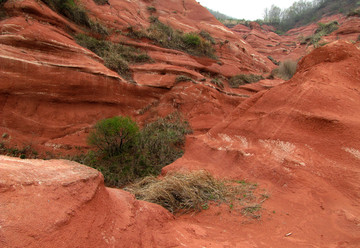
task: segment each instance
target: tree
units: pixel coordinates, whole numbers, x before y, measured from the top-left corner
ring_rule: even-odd
[[[139,132],[139,129],[135,121],[133,121],[128,117],[114,117],[112,118],[104,119],[95,124],[94,129],[90,133],[87,140],[88,144],[96,147],[105,155],[110,157],[114,156],[119,155],[125,152],[134,145],[137,136]]]
[[[268,21],[273,24],[277,24],[280,23],[281,17],[281,12],[282,14],[281,8],[277,7],[279,6],[272,5],[269,11],[268,12]]]

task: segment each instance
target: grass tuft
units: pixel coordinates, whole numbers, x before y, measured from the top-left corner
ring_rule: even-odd
[[[287,80],[291,79],[296,72],[297,68],[297,61],[287,60],[285,61],[280,63],[280,66],[271,73],[275,76],[281,77],[279,78],[286,80]]]
[[[173,213],[185,213],[193,211],[199,211],[208,209],[210,202],[229,203],[231,209],[235,211],[236,205],[242,205],[241,209],[248,208],[247,211],[253,214],[261,209],[261,203],[255,203],[257,200],[253,193],[255,189],[253,185],[248,183],[244,184],[235,184],[229,181],[221,180],[215,178],[209,173],[205,171],[195,171],[184,173],[171,173],[160,179],[155,177],[147,177],[124,189],[134,194],[137,199],[159,204]],[[256,209],[249,207],[257,205]],[[245,211],[241,210],[240,211],[245,213]]]
[[[229,86],[232,88],[239,88],[239,86],[243,85],[257,82],[263,79],[264,78],[260,75],[250,74],[239,74],[241,75],[237,75],[230,78],[229,82]]]

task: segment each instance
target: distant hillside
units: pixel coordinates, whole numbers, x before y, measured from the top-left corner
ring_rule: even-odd
[[[308,1],[300,0],[293,3],[293,5],[286,9],[282,9],[274,5],[272,5],[270,9],[265,9],[264,14],[264,23],[272,25],[282,32],[285,32],[293,28],[303,26],[313,22],[319,21],[323,16],[327,16],[341,13],[347,15],[350,11],[360,7],[360,0],[318,0]]]

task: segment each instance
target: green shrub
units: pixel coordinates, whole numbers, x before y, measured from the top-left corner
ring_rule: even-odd
[[[153,122],[146,125],[141,131],[139,143],[139,148],[148,160],[149,164],[153,165],[153,170],[156,174],[160,173],[162,167],[173,162],[183,154],[182,148],[185,142],[185,135],[190,133],[191,131],[189,124],[181,118],[182,117],[176,112],[163,118],[160,118]]]
[[[239,74],[241,75],[237,75],[230,78],[229,82],[229,86],[232,88],[239,88],[239,86],[243,85],[257,82],[263,79],[264,78],[260,75],[250,74]]]
[[[128,117],[112,117],[114,118],[105,119],[100,121],[95,125],[94,129],[90,132],[87,140],[89,145],[94,146],[104,155],[110,157],[122,154],[126,152],[134,145],[136,141],[136,137],[139,131],[137,124]]]
[[[279,67],[275,73],[276,75],[285,80],[287,80],[291,79],[296,72],[297,66],[297,62],[295,61],[289,60],[285,60],[287,61],[281,62]]]
[[[136,123],[132,122],[128,117],[119,117],[107,119],[99,122],[89,136],[88,141],[91,146],[96,149],[91,151],[82,157],[78,157],[77,161],[97,169],[103,173],[106,186],[119,187],[136,179],[149,175],[158,175],[161,171],[162,167],[173,162],[183,154],[182,148],[185,140],[185,135],[191,131],[188,123],[178,114],[175,113],[148,124],[140,131],[137,128]],[[122,132],[118,132],[123,126],[132,130],[125,140],[122,139]],[[122,120],[126,119],[125,125],[120,125],[119,118]],[[133,138],[128,140],[129,136]],[[107,130],[105,134],[104,130]]]
[[[201,39],[200,38],[197,34],[193,33],[186,33],[188,34],[184,34],[182,38],[183,38],[183,41],[186,46],[190,47],[195,48],[199,47],[201,43]]]

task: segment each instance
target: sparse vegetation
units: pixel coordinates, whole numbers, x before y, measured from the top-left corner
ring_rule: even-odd
[[[347,17],[350,17],[355,16],[360,17],[360,8],[356,8],[358,9],[351,10],[348,14]]]
[[[151,14],[156,12],[157,11],[155,7],[153,6],[148,6],[147,9]]]
[[[187,76],[183,75],[180,75],[176,77],[175,82],[177,83],[191,81],[189,82],[193,82],[195,81],[191,78]]]
[[[147,177],[134,184],[124,188],[134,194],[137,199],[159,204],[173,213],[185,213],[191,211],[201,211],[209,208],[210,202],[229,203],[233,212],[235,207],[240,206],[241,212],[248,214],[248,211],[254,217],[256,212],[260,210],[261,206],[258,198],[254,196],[254,191],[257,187],[252,184],[238,184],[228,181],[216,179],[209,173],[204,171],[196,171],[192,172],[167,174],[164,178],[160,179],[155,177]]]
[[[214,38],[207,32],[203,30],[201,30],[199,34],[201,37],[209,41],[210,43],[211,41],[211,44],[215,45],[216,43]]]
[[[191,132],[189,125],[178,113],[173,113],[163,118],[159,118],[154,122],[145,125],[140,131],[137,127],[136,123],[132,121],[127,117],[116,117],[100,121],[96,124],[94,129],[89,135],[89,144],[95,149],[82,157],[78,157],[77,161],[100,170],[103,174],[107,186],[119,187],[136,179],[149,175],[158,175],[162,167],[173,162],[183,154],[182,148],[185,141],[185,135]]]
[[[74,0],[41,0],[52,9],[62,15],[79,25],[84,26],[88,28],[93,32],[103,35],[107,35],[108,33],[107,29],[99,23],[97,22],[93,22],[89,17],[86,10]],[[99,3],[103,1],[99,0]]]
[[[4,141],[0,141],[0,154],[8,156],[17,157],[19,157],[23,159],[28,158],[37,158],[38,154],[38,152],[34,150],[31,144],[26,145],[24,144],[20,147],[16,145],[12,146],[9,145],[8,142]]]
[[[89,28],[91,27],[91,22],[87,14],[85,9],[79,5],[73,0],[42,0],[44,3],[57,12],[63,15],[71,20],[77,24],[85,26]]]
[[[274,77],[276,76],[285,80],[287,80],[291,79],[296,72],[297,66],[297,61],[287,60],[285,61],[280,63],[280,66],[272,71],[272,76]]]
[[[320,46],[319,45],[319,41],[320,41],[322,36],[325,36],[329,34],[338,29],[339,25],[340,24],[336,21],[331,21],[333,22],[325,23],[318,23],[318,27],[316,31],[315,30],[315,34],[309,37],[307,37],[305,41],[306,41],[310,44],[314,45],[316,47]]]
[[[151,40],[156,44],[163,47],[178,50],[183,51],[192,55],[199,56],[205,56],[216,59],[216,57],[214,53],[215,51],[210,41],[207,40],[199,35],[195,33],[183,33],[182,31],[176,30],[169,26],[159,21],[157,17],[151,16],[149,20],[150,20],[151,24],[149,28],[145,30],[136,30],[132,27],[128,27],[128,36],[138,39],[147,38]]]
[[[145,53],[140,50],[133,47],[120,44],[113,43],[109,41],[101,40],[96,39],[90,36],[83,34],[79,34],[75,36],[75,38],[78,44],[92,51],[96,54],[104,59],[104,64],[110,69],[116,71],[120,75],[127,79],[131,79],[131,76],[128,65],[129,64],[152,62],[152,59]]]
[[[94,2],[98,5],[102,5],[109,4],[108,0],[94,0]]]
[[[257,82],[263,79],[264,78],[260,75],[250,74],[239,74],[241,75],[237,75],[230,78],[229,82],[229,86],[232,88],[237,88],[242,85],[253,83]]]
[[[223,83],[220,79],[216,78],[213,79],[212,78],[210,82],[218,87],[222,89],[224,88],[224,84]]]

